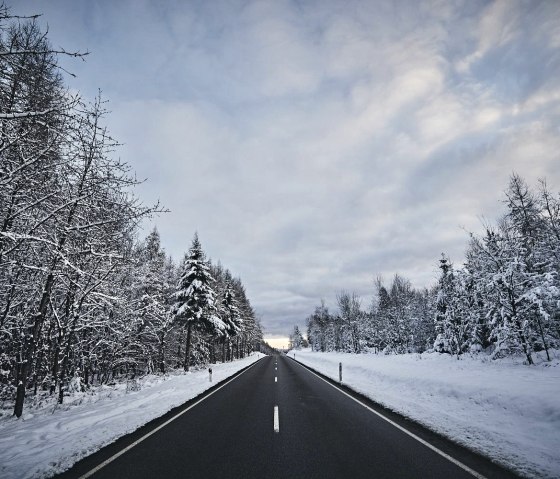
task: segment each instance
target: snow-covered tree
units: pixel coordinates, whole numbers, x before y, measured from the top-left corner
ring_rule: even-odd
[[[177,290],[174,294],[175,303],[172,310],[175,321],[186,327],[185,354],[184,367],[185,371],[189,371],[191,340],[193,327],[202,329],[211,333],[226,334],[227,326],[218,315],[215,294],[213,287],[214,279],[211,274],[209,266],[196,233],[189,251],[185,258],[182,271]]]
[[[356,352],[360,350],[383,351],[387,353],[400,353],[430,349],[459,356],[465,352],[488,351],[495,357],[522,352],[528,364],[532,364],[534,352],[543,351],[550,361],[550,349],[560,346],[560,196],[551,193],[545,181],[541,179],[539,191],[534,192],[519,175],[513,174],[505,194],[506,213],[496,226],[487,225],[484,236],[471,235],[464,266],[456,269],[444,255],[440,263],[441,274],[436,287],[416,291],[406,279],[397,274],[388,288],[379,277],[376,281],[374,300],[369,314],[352,314],[349,295],[340,295],[339,314],[329,315],[324,304],[307,318],[308,336],[312,349],[324,351],[339,350]]]
[[[230,338],[236,336],[239,332],[240,334],[243,321],[241,315],[237,302],[232,284],[230,280],[226,280],[224,291],[223,293],[221,306],[222,318],[226,326],[226,330],[227,334]]]
[[[145,207],[133,195],[137,182],[127,166],[112,155],[117,145],[104,126],[104,102],[97,98],[92,104],[68,93],[57,58],[68,53],[51,47],[45,34],[34,21],[10,16],[9,11],[0,5],[0,400],[14,400],[14,414],[22,415],[25,397],[42,390],[57,394],[60,403],[68,390],[76,386],[86,388],[94,381],[103,382],[178,365],[188,328],[192,334],[192,360],[198,362],[207,360],[208,345],[224,332],[225,326],[211,307],[211,298],[200,289],[195,277],[188,292],[207,301],[206,315],[199,317],[181,290],[174,296],[178,268],[163,252],[157,231],[152,232],[144,242],[137,244],[138,226],[142,219],[158,211],[158,207]],[[262,330],[240,281],[234,279],[226,295],[241,311],[230,320],[230,333],[235,332],[237,356],[250,353],[262,339]],[[178,305],[179,315],[170,315],[171,304],[183,298],[185,302]],[[189,272],[183,272],[183,284],[189,282]]]
[[[315,312],[307,318],[306,322],[307,326],[307,333],[309,344],[314,351],[321,351],[323,352],[331,350],[329,346],[328,333],[331,321],[331,318],[327,307],[324,300],[321,300],[321,304],[315,308]]]
[[[459,271],[455,271],[448,258],[443,255],[440,261],[441,274],[437,288],[436,313],[435,319],[437,335],[434,344],[435,351],[453,354],[458,357],[469,349],[472,336],[471,332],[472,326],[470,308],[468,295],[466,273]]]
[[[293,349],[300,350],[304,343],[304,339],[300,331],[298,325],[294,326],[293,330],[289,337],[289,345],[290,349]]]
[[[337,301],[340,313],[342,328],[341,333],[343,350],[349,352],[357,353],[361,352],[362,347],[361,334],[362,326],[365,317],[360,308],[361,303],[358,297],[355,293],[350,294],[344,290],[337,295]]]
[[[168,336],[173,326],[173,318],[170,312],[170,300],[172,293],[173,270],[166,258],[166,254],[161,247],[159,232],[155,228],[139,246],[134,255],[134,263],[131,291],[131,313],[137,324],[136,328],[143,346],[143,355],[147,362],[147,370],[151,372],[156,364],[161,373],[166,373],[166,365],[165,356]]]

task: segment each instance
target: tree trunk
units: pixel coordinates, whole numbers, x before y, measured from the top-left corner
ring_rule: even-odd
[[[544,332],[541,322],[537,314],[536,320],[539,328],[539,331],[543,345],[544,348],[546,352],[548,362],[549,361],[551,361],[550,354],[549,356],[549,351]]]
[[[184,367],[184,371],[187,372],[189,371],[189,360],[191,337],[191,329],[192,325],[190,321],[187,326],[186,345],[185,354]]]
[[[165,336],[163,332],[160,334],[159,355],[159,360],[160,372],[165,375]]]
[[[53,394],[56,390],[56,386],[58,381],[59,363],[59,355],[60,351],[59,340],[57,340],[55,345],[55,349],[53,357],[52,374],[50,389],[50,394]]]
[[[35,354],[37,349],[39,337],[46,314],[48,302],[54,281],[54,276],[51,272],[47,278],[39,306],[30,333],[30,342],[27,346],[27,350],[21,370],[20,377],[17,382],[17,386],[16,399],[14,409],[14,413],[18,418],[22,415],[26,384],[33,361],[35,360]],[[23,387],[23,393],[21,390]]]
[[[69,332],[63,358],[60,378],[59,395],[59,403],[62,404],[63,400],[64,382],[65,382],[68,371],[69,362],[70,358],[72,341],[74,336],[79,315],[75,313],[73,318],[70,332]]]
[[[25,386],[21,380],[18,383],[17,387],[16,396],[16,401],[14,410],[14,414],[19,418],[22,414],[25,395]]]
[[[180,331],[179,336],[177,343],[178,347],[177,347],[176,366],[176,367],[180,365],[181,358],[182,352],[181,353],[182,345],[182,339],[183,341],[182,335],[183,337],[182,331]]]
[[[511,289],[508,292],[511,306],[512,314],[512,318],[514,322],[517,329],[517,333],[521,343],[522,347],[527,359],[529,366],[534,364],[531,353],[530,346],[525,335],[523,331],[522,325],[517,315],[517,310],[513,292]]]
[[[58,402],[59,404],[63,404],[64,392],[64,385],[66,378],[66,361],[63,361],[63,365],[60,378],[59,385],[59,391]]]

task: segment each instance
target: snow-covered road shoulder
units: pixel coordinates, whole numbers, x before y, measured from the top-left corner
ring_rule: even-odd
[[[0,475],[3,479],[20,478],[45,478],[66,470],[79,460],[174,408],[199,395],[215,384],[231,376],[264,356],[260,353],[254,353],[246,358],[229,363],[212,365],[213,382],[209,382],[208,370],[165,376],[147,376],[140,381],[140,390],[134,391],[124,383],[112,387],[106,386],[96,389],[95,393],[78,393],[69,398],[68,403],[56,408],[52,402],[38,407],[29,407],[20,420],[11,417],[0,420]]]
[[[343,383],[384,406],[415,420],[463,445],[484,455],[527,477],[560,477],[560,355],[555,351],[556,359],[533,366],[522,365],[522,360],[511,358],[495,361],[466,356],[460,360],[439,354],[377,355],[371,354],[317,353],[308,350],[290,351],[289,355],[304,364],[337,381],[339,363],[343,363]]]

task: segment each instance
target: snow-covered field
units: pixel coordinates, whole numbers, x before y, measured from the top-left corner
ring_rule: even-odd
[[[448,437],[528,477],[560,478],[560,351],[554,351],[555,358],[550,363],[540,360],[536,366],[524,366],[521,359],[510,358],[492,361],[478,357],[465,357],[460,360],[436,353],[400,355],[358,355],[339,353],[318,353],[308,350],[290,351],[289,356],[295,359],[338,381],[339,362],[343,363],[343,383],[391,409],[411,418]]]
[[[104,386],[85,393],[75,393],[61,406],[57,407],[53,400],[33,406],[26,402],[24,414],[19,420],[9,416],[0,419],[0,477],[4,479],[17,478],[36,478],[49,477],[70,468],[75,462],[174,408],[195,397],[213,385],[263,357],[260,352],[230,363],[212,365],[214,382],[210,383],[207,370],[203,370],[166,376],[146,376],[136,384],[139,390],[131,391],[130,384],[122,383],[112,387]]]

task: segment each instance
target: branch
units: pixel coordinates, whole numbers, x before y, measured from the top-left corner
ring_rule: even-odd
[[[83,225],[78,225],[66,228],[67,231],[80,231],[82,230],[104,225],[116,223],[122,220],[120,219],[122,218],[117,218],[117,219],[101,221],[96,222]]]
[[[54,112],[58,110],[54,108],[50,108],[42,111],[32,112],[22,112],[4,113],[0,113],[0,120],[5,119],[13,119],[26,118],[44,116]]]
[[[15,15],[9,14],[9,8],[8,8],[3,4],[1,5],[0,6],[0,20],[13,19],[36,19],[42,16],[42,14],[36,14],[27,16]]]
[[[16,50],[6,51],[0,52],[0,57],[4,56],[32,54],[36,55],[55,54],[59,54],[66,55],[71,57],[75,57],[82,58],[85,56],[89,55],[90,51],[82,52],[69,52],[63,49],[61,50],[36,50],[30,49],[32,50]]]

